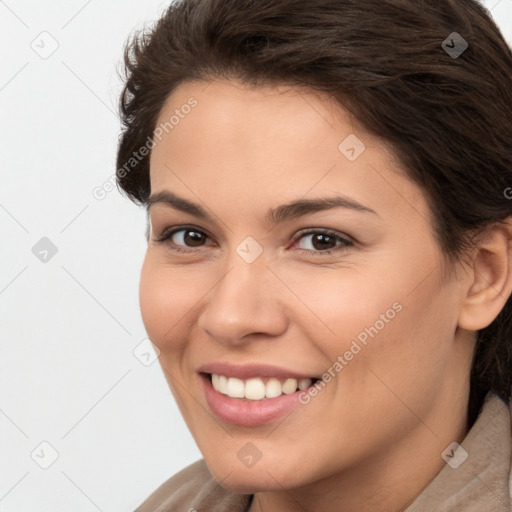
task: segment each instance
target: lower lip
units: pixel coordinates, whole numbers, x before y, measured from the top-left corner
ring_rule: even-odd
[[[245,427],[253,427],[269,423],[276,420],[288,413],[295,407],[302,405],[299,401],[299,394],[308,390],[306,389],[289,394],[283,394],[278,397],[259,400],[253,400],[236,398],[232,398],[217,391],[213,388],[209,376],[204,374],[200,374],[207,402],[212,412],[220,419],[229,423]]]

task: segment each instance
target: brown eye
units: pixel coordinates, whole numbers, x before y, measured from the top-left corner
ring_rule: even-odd
[[[167,243],[170,249],[181,250],[188,247],[193,248],[205,245],[206,240],[210,240],[210,237],[200,230],[193,227],[183,227],[179,229],[167,229],[160,236],[156,236],[153,240],[157,243]]]
[[[182,229],[174,232],[170,237],[171,241],[177,245],[184,245],[190,247],[195,247],[200,246],[204,244],[207,237],[202,233],[198,231],[190,229]]]
[[[311,243],[314,248],[318,250],[323,250],[332,248],[336,246],[336,241],[335,237],[331,235],[321,234],[312,235]]]
[[[353,242],[336,234],[322,231],[311,232],[302,234],[296,243],[299,249],[313,253],[327,253],[331,251],[352,246]]]

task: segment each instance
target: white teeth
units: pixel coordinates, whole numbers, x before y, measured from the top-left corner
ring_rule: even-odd
[[[312,385],[312,380],[308,378],[305,379],[300,379],[298,382],[298,386],[299,390],[302,390]]]
[[[298,380],[293,378],[289,378],[282,382],[275,378],[270,378],[266,384],[259,378],[252,378],[245,381],[237,378],[228,378],[222,375],[212,374],[212,386],[217,391],[232,398],[243,398],[251,400],[261,400],[267,398],[275,398],[281,396],[281,394],[290,394],[308,387],[312,385],[312,379],[307,378]]]
[[[242,380],[235,378],[229,378],[227,381],[227,396],[234,398],[244,398],[244,383]]]
[[[282,393],[282,388],[281,384],[278,379],[272,378],[267,382],[265,389],[265,396],[268,398],[274,398],[280,396]]]
[[[214,389],[224,394],[227,394],[227,379],[225,376],[221,375],[219,375],[218,378],[218,387]],[[212,377],[213,379],[213,375],[212,373]]]
[[[266,389],[265,385],[260,378],[253,378],[246,381],[245,386],[245,398],[253,400],[259,400],[265,397],[265,393]]]
[[[297,380],[295,379],[287,379],[284,383],[282,387],[283,393],[288,394],[294,393],[296,391],[297,387]]]

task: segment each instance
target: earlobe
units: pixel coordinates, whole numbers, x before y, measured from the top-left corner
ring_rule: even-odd
[[[472,267],[468,271],[467,285],[464,289],[463,303],[460,311],[458,324],[461,328],[472,331],[480,330],[491,324],[501,311],[512,292],[512,218],[508,217],[503,223],[494,223],[480,233],[476,242],[475,254]]]

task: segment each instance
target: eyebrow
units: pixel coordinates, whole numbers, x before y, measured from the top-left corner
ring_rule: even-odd
[[[309,199],[301,199],[284,204],[268,210],[265,216],[265,220],[272,224],[277,224],[284,221],[301,217],[312,213],[340,207],[357,211],[374,214],[379,216],[378,213],[371,208],[360,203],[346,196],[338,195],[333,197]],[[213,221],[213,217],[201,206],[186,199],[180,197],[169,191],[161,191],[150,196],[145,203],[146,209],[149,212],[150,207],[157,204],[161,204],[209,221]]]

